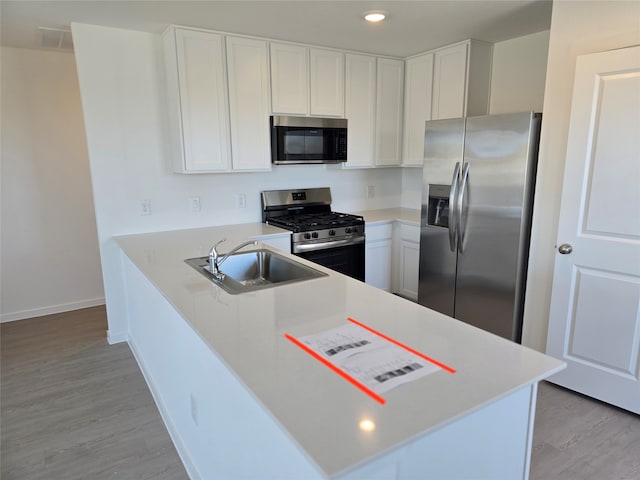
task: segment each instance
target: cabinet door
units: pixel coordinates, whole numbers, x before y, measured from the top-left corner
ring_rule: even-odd
[[[272,107],[273,113],[280,114],[307,115],[309,111],[308,48],[292,45],[271,43],[270,47],[271,57],[271,73]]]
[[[365,256],[365,283],[387,291],[391,291],[391,263],[392,241],[391,239],[368,242],[367,240]]]
[[[467,74],[468,43],[465,43],[436,51],[434,55],[434,70],[432,112],[432,119],[438,119],[457,118],[465,115],[465,101]]]
[[[177,29],[168,33],[165,39],[168,54],[167,69],[177,70],[177,83],[168,82],[169,88],[177,88],[179,113],[172,120],[180,123],[178,137],[173,139],[182,147],[178,151],[182,156],[182,161],[174,162],[179,172],[199,172],[224,171],[230,168],[230,159],[228,107],[223,45],[223,39],[221,35]],[[169,91],[169,96],[175,96],[175,92]]]
[[[271,169],[269,123],[269,89],[267,43],[264,41],[233,37],[227,37],[227,55],[231,133],[232,160],[233,170],[266,170]]]
[[[376,123],[376,165],[383,166],[399,165],[401,160],[401,134],[402,128],[404,61],[384,58],[378,58],[377,67],[377,100]]]
[[[352,54],[346,54],[346,81],[345,104],[345,116],[348,120],[347,159],[346,167],[374,166],[374,158],[376,106],[376,58],[371,56]]]
[[[400,263],[399,282],[397,293],[404,297],[417,302],[418,295],[419,253],[419,243],[405,240],[400,240],[400,255],[399,259]]]
[[[310,49],[310,115],[344,117],[344,93],[345,71],[345,54],[341,52],[317,49]]]
[[[405,102],[403,138],[403,158],[402,165],[407,166],[422,166],[424,155],[424,142],[425,122],[431,120],[432,100],[433,60],[433,54],[427,54],[407,60],[405,66]]]
[[[365,230],[366,234],[365,255],[365,283],[387,291],[391,290],[392,239],[393,226],[392,223],[384,223],[379,225],[366,225]]]

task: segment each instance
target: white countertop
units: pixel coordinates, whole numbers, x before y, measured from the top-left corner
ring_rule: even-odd
[[[421,213],[419,209],[399,208],[388,208],[390,209],[371,210],[356,212],[352,212],[356,215],[360,215],[364,217],[366,223],[372,224],[379,223],[383,223],[395,221],[399,221],[404,223],[420,225],[420,215]]]
[[[239,380],[327,475],[332,476],[362,463],[420,435],[442,426],[533,382],[539,381],[562,368],[562,362],[490,334],[401,298],[295,257],[299,261],[330,274],[326,277],[239,295],[229,295],[183,262],[187,258],[206,255],[213,242],[226,236],[228,249],[249,238],[286,232],[263,224],[246,224],[115,237],[121,248]],[[456,374],[441,371],[384,394],[387,403],[382,406],[282,337],[286,333],[299,337],[345,324],[347,317],[352,317],[456,369]],[[366,417],[377,425],[373,432],[362,432],[357,425]],[[390,216],[391,211],[378,214],[367,212],[366,220]]]

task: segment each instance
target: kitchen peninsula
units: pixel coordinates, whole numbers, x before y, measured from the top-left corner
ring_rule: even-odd
[[[267,245],[278,245],[289,233],[263,224],[245,224],[122,236],[115,239],[122,251],[123,281],[126,291],[129,342],[191,478],[322,479],[453,478],[527,478],[538,382],[565,367],[562,362],[505,340],[398,297],[299,258],[291,258],[328,274],[320,278],[232,296],[184,263],[187,258],[206,255],[211,245],[226,236],[228,249],[248,239],[257,239]],[[286,333],[298,338],[346,324],[349,316],[456,369],[455,374],[442,370],[383,394],[386,404],[381,405],[285,339]]]

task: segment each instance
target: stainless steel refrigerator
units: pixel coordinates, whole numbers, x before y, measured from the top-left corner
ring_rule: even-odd
[[[523,305],[529,247],[531,217],[541,115],[530,112],[432,121],[426,122],[425,137],[419,271],[419,303],[457,319],[517,342],[521,341]]]

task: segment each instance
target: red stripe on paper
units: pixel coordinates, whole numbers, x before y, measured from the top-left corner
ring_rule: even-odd
[[[384,405],[386,403],[385,399],[380,396],[360,382],[327,360],[295,338],[290,335],[285,333],[283,336],[300,348],[317,360],[319,361],[349,382],[370,396],[379,403]]]
[[[425,355],[418,351],[413,349],[402,343],[390,337],[385,335],[370,327],[354,319],[349,317],[348,320],[353,323],[378,336],[408,351],[453,374],[455,374],[456,370],[432,358]]]

